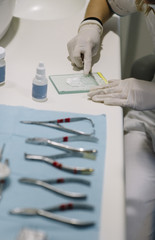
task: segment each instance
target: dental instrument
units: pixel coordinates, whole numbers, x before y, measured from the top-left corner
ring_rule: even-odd
[[[7,159],[5,159],[4,163],[1,162],[2,160],[4,150],[5,146],[5,145],[4,143],[0,151],[0,201],[2,198],[3,187],[5,183],[5,179],[10,175],[9,160]]]
[[[8,163],[8,160],[6,160],[3,164],[2,162],[2,158],[5,146],[5,145],[4,143],[0,151],[0,175],[1,185],[4,179],[5,180],[10,174],[10,169],[7,163]]]
[[[74,192],[70,192],[59,189],[53,186],[49,183],[45,182],[47,181],[38,180],[40,179],[24,178],[20,178],[19,181],[20,183],[24,183],[28,184],[37,185],[49,190],[54,192],[63,196],[72,198],[77,199],[85,199],[87,197],[86,194],[78,193]]]
[[[94,136],[93,136],[78,135],[74,136],[66,136],[60,137],[49,139],[49,140],[61,143],[62,142],[77,141],[84,141],[97,143],[98,142],[98,138]],[[25,140],[27,141],[25,142],[30,143],[35,143],[35,141],[38,139],[42,139],[40,138],[29,138]],[[39,140],[38,143],[36,142],[37,143],[35,144],[39,144]]]
[[[66,166],[56,161],[49,156],[48,158],[48,156],[34,155],[25,153],[25,158],[26,160],[43,161],[53,166],[54,167],[59,169],[62,170],[75,174],[81,174],[86,175],[93,174],[91,173],[95,170],[91,168],[84,168],[76,167],[72,167]]]
[[[0,201],[2,198],[3,187],[5,183],[5,179],[0,179]],[[10,160],[6,159],[5,158],[4,165],[9,166],[9,161]]]
[[[96,159],[97,150],[95,149],[85,150],[87,149],[81,148],[75,148],[71,146],[66,145],[53,141],[49,139],[43,138],[29,138],[31,139],[27,139],[26,142],[29,143],[37,144],[41,145],[42,143],[42,145],[51,146],[65,151],[76,155],[76,154],[84,158],[93,159],[93,160]]]
[[[33,124],[37,125],[44,126],[57,129],[58,130],[64,131],[70,133],[76,134],[89,136],[94,134],[95,132],[94,125],[93,121],[89,118],[85,117],[75,117],[71,118],[67,118],[54,120],[48,121],[20,121],[21,123],[26,124]],[[91,125],[93,130],[91,131],[93,132],[88,133],[81,131],[74,130],[69,128],[67,128],[61,125],[61,123],[66,123],[73,122],[82,121],[85,120],[89,121]]]
[[[52,212],[57,211],[61,211],[72,210],[76,209],[81,210],[79,209],[86,210],[94,210],[94,207],[91,205],[83,203],[76,203],[68,202],[70,203],[65,203],[58,205],[56,205],[52,207],[44,208],[44,210]]]
[[[52,184],[56,184],[56,183],[60,184],[67,183],[77,183],[87,185],[87,186],[91,184],[90,181],[87,180],[82,178],[76,178],[64,177],[62,178],[48,179],[44,180],[44,182]]]
[[[43,217],[60,222],[71,225],[79,227],[88,227],[93,225],[96,223],[93,221],[83,221],[73,218],[68,218],[63,216],[57,215],[53,213],[52,212],[60,210],[61,211],[65,210],[78,209],[88,210],[92,210],[94,209],[93,206],[86,204],[70,203],[67,203],[48,208],[43,209],[31,208],[16,208],[12,210],[9,211],[10,214],[16,215],[33,216],[39,216]]]

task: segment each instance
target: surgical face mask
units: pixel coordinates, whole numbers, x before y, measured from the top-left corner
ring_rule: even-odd
[[[155,4],[148,4],[149,6],[155,10]]]

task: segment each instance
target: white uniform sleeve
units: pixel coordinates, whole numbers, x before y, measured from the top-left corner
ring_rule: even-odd
[[[116,13],[118,15],[123,16],[128,15],[137,11],[136,5],[135,4],[135,0],[107,0],[114,13]]]

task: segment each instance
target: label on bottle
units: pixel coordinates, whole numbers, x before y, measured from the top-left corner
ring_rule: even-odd
[[[1,67],[0,68],[0,84],[4,83],[5,81],[5,66]]]
[[[41,100],[46,99],[47,95],[47,85],[40,86],[38,85],[33,84],[32,91],[32,97],[38,99],[39,100],[40,99]]]

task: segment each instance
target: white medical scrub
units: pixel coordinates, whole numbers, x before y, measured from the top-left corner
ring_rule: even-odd
[[[130,110],[126,115],[124,121],[124,129],[125,133],[124,137],[125,145],[125,152],[126,190],[126,202],[127,240],[155,240],[155,213],[154,215],[155,207],[155,110],[151,111],[142,111]],[[124,16],[133,13],[137,11],[136,6],[134,0],[108,0],[109,3],[113,11],[120,16]],[[154,51],[155,49],[155,14],[151,11],[145,18],[151,37],[153,41]],[[154,102],[155,100],[155,94],[154,96]]]

